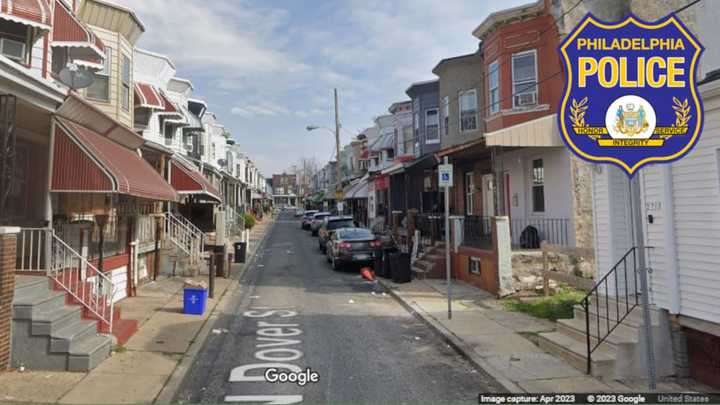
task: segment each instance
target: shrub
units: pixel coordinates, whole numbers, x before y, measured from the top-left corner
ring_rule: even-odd
[[[584,298],[584,294],[569,287],[562,285],[557,293],[548,297],[540,297],[531,301],[525,301],[515,298],[510,298],[503,300],[505,307],[512,311],[522,312],[540,318],[553,320],[571,318],[573,317],[573,306],[577,304]]]
[[[250,229],[254,227],[256,223],[256,219],[254,215],[250,213],[245,213],[244,216],[245,229]]]

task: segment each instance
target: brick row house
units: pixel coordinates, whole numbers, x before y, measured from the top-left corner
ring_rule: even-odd
[[[170,273],[180,261],[188,273],[195,273],[203,267],[203,246],[236,236],[239,212],[251,209],[254,197],[262,204],[266,185],[262,175],[226,131],[219,139],[207,136],[207,103],[192,98],[193,83],[175,76],[175,68],[170,58],[134,48],[146,28],[131,9],[101,0],[17,0],[0,8],[0,211],[2,266],[0,270],[0,368],[22,365],[30,369],[89,370],[107,357],[113,344],[124,344],[137,329],[137,322],[123,317],[115,303],[136,294],[137,285],[158,275]],[[207,153],[216,149],[222,156]],[[207,172],[218,173],[214,179]]]

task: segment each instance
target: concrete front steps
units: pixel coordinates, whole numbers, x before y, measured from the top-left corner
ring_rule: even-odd
[[[93,369],[109,356],[114,337],[122,345],[137,329],[137,321],[121,320],[119,309],[115,310],[113,336],[105,334],[107,327],[85,308],[75,303],[76,299],[66,292],[59,290],[46,276],[17,276],[13,302],[12,353],[12,367],[25,367],[30,369],[68,371],[85,371]]]
[[[422,279],[428,278],[435,279],[443,279],[446,277],[445,268],[445,242],[436,242],[435,245],[428,245],[424,246],[424,252],[421,257],[414,261],[411,267],[417,278]]]
[[[629,364],[642,357],[640,349],[640,329],[643,323],[641,306],[636,306],[617,326],[618,312],[616,304],[620,306],[619,317],[623,318],[627,311],[626,301],[611,298],[606,301],[604,297],[598,299],[597,304],[590,304],[589,317],[591,346],[595,346],[598,340],[597,335],[605,339],[592,354],[591,374],[596,377],[615,378],[627,377],[636,371],[636,367],[629,367]],[[587,368],[587,342],[586,333],[587,323],[585,310],[578,304],[574,308],[574,318],[557,320],[555,332],[540,333],[538,337],[538,344],[542,349],[563,359],[579,370],[585,372]],[[651,310],[651,318],[654,330],[660,329],[660,323],[659,313],[655,310]],[[612,329],[611,334],[607,335],[608,328]]]

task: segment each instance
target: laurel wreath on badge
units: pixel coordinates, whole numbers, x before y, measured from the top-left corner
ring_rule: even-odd
[[[587,96],[579,101],[572,99],[569,119],[574,128],[582,128],[589,127],[585,120],[585,116],[589,106],[588,98]],[[688,122],[692,119],[692,115],[690,113],[691,108],[688,99],[681,101],[677,98],[673,96],[673,104],[672,108],[675,112],[676,118],[675,123],[671,124],[673,128],[687,128]],[[589,137],[595,139],[599,139],[602,135],[588,134]],[[662,140],[673,136],[671,133],[666,135],[659,135]]]

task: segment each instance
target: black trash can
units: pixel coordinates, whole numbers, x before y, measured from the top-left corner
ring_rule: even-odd
[[[382,277],[392,279],[394,270],[392,265],[393,255],[397,254],[399,251],[398,249],[393,247],[394,248],[387,248],[383,249],[383,273],[384,273]]]
[[[408,253],[403,253],[399,252],[391,256],[392,270],[392,278],[393,282],[398,283],[405,283],[410,282],[412,277],[411,270],[411,255]]]
[[[236,242],[233,244],[234,248],[234,262],[237,263],[245,263],[246,259],[247,247],[247,243],[243,242]]]
[[[377,276],[381,277],[385,277],[384,269],[383,256],[383,250],[381,249],[377,249],[374,251],[373,262],[373,269],[376,275]]]

